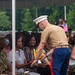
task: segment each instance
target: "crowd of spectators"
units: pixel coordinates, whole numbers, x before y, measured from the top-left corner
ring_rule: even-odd
[[[31,74],[29,75],[50,75],[50,71],[49,66],[50,65],[49,62],[51,58],[51,55],[48,57],[44,59],[43,58],[44,54],[45,54],[50,50],[48,42],[47,42],[43,51],[41,55],[40,57],[39,55],[39,59],[37,64],[33,67],[31,67],[31,64],[35,58],[35,53],[36,55],[35,50],[37,53],[37,47],[40,41],[40,39],[41,33],[33,33],[32,31],[31,35],[29,32],[23,31],[25,32],[18,32],[14,33],[16,34],[15,40],[16,42],[15,51],[15,55],[16,61],[15,59],[16,71],[16,75],[22,75],[25,71],[29,71],[27,72]],[[5,35],[0,35],[0,74],[4,74],[11,75],[12,73],[12,65],[11,67],[12,63],[12,33]],[[65,32],[68,39],[69,46],[71,51],[71,57],[69,65],[70,65],[69,69],[72,69],[72,72],[74,68],[75,70],[75,32],[73,35],[72,30],[73,29],[68,29],[66,22],[67,21],[62,21],[62,19],[60,19],[60,21],[59,26],[63,28]],[[70,71],[69,74],[69,75],[73,75]],[[56,22],[55,24],[57,24]]]

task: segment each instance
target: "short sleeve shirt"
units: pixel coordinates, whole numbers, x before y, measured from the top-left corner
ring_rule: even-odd
[[[68,44],[68,43],[67,37],[64,31],[61,27],[49,24],[48,26],[47,24],[47,26],[43,31],[41,35],[41,42],[44,43],[49,42],[49,43],[51,47],[55,47],[59,45],[64,45]]]
[[[15,52],[15,61],[16,61],[20,64],[24,64],[24,59],[26,59],[24,53],[24,51],[20,49],[20,50]],[[9,53],[8,58],[9,62],[12,62],[12,49]],[[24,72],[24,69],[22,68],[15,70],[18,72]]]

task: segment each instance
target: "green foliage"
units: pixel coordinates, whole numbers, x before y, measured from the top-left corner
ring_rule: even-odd
[[[22,19],[22,12],[21,14],[22,10],[23,9],[17,9],[16,12],[16,29],[17,31],[21,31],[22,29],[21,25]]]
[[[30,11],[31,10],[27,8],[27,9],[24,10],[24,13],[21,25],[22,25],[22,31],[33,31],[35,29],[35,25],[34,25],[32,16]]]
[[[70,5],[69,13],[67,15],[67,21],[69,28],[73,28],[71,29],[75,30],[75,2],[71,7]]]
[[[57,7],[53,7],[55,8],[52,8],[52,10],[51,14],[50,14],[48,19],[50,23],[54,23],[54,22],[58,21],[59,16],[59,12]]]
[[[5,11],[0,11],[0,31],[12,30],[11,29],[11,22],[9,20],[9,16],[7,16]]]
[[[37,18],[36,17],[36,7],[31,8],[33,9],[25,8],[24,10],[22,9],[17,13],[21,12],[21,13],[17,15],[20,17],[17,17],[17,22],[18,20],[17,25],[17,29],[20,29],[22,31],[36,31],[36,27],[34,26],[37,26],[33,23],[33,19]],[[55,22],[59,22],[59,18],[65,19],[64,18],[64,6],[60,6],[62,7],[45,7],[39,8],[41,7],[37,8],[37,16],[44,15],[48,15],[48,18],[49,22],[53,24]],[[74,31],[75,29],[75,24],[74,26],[75,22],[74,19],[75,21],[75,2],[73,5],[69,6],[68,5],[66,9],[68,10],[66,10],[67,14],[67,23],[70,29],[71,27]]]
[[[17,9],[16,12],[16,30],[19,31],[37,31],[35,23],[33,23],[33,21],[37,16],[44,15],[48,15],[48,19],[51,24],[55,23],[53,22],[58,22],[59,21],[59,17],[60,18],[64,19],[64,6],[59,7],[55,6],[57,7],[53,6],[55,7],[40,7],[42,8],[38,7],[37,8],[36,7],[31,8],[33,9],[28,8],[22,9]],[[12,17],[11,10],[7,10],[9,11],[0,11],[0,30],[2,31],[11,30],[12,28],[11,24],[12,24],[11,20],[12,22]],[[75,20],[74,22],[75,18],[75,2],[73,5],[69,6],[68,5],[66,9],[68,10],[66,10],[67,14],[67,23],[69,27],[70,28],[74,30],[75,30]],[[37,10],[37,11],[36,13],[36,8]]]

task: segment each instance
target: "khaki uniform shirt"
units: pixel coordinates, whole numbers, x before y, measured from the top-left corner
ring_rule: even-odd
[[[55,47],[59,45],[68,45],[68,43],[66,35],[64,31],[61,27],[49,24],[48,26],[47,24],[47,26],[43,31],[41,35],[41,41],[42,43],[46,43],[48,41],[51,47]]]

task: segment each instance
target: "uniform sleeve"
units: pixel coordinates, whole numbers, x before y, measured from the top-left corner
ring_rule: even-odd
[[[50,37],[50,31],[47,29],[46,29],[42,32],[41,37],[41,41],[42,43],[46,43],[46,40],[47,42],[49,35]]]

